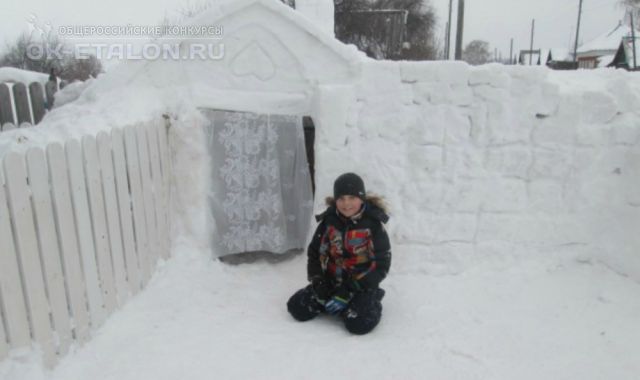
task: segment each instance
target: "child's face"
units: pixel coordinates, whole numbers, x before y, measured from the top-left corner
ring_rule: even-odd
[[[346,217],[351,217],[358,213],[360,210],[363,202],[359,197],[351,195],[343,195],[336,200],[336,204],[339,212]]]

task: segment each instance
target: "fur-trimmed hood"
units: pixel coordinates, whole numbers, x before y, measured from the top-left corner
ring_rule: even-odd
[[[372,194],[366,196],[365,202],[366,206],[364,214],[372,217],[383,223],[387,223],[389,219],[388,211],[389,207],[382,197],[377,195]],[[325,202],[328,207],[326,211],[316,216],[317,221],[321,221],[329,213],[335,213],[337,209],[335,198],[330,196],[325,198]]]

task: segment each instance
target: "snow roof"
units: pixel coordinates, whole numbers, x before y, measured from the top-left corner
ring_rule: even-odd
[[[9,82],[21,82],[27,84],[34,82],[46,83],[48,80],[50,74],[47,74],[10,67],[0,67],[0,83]]]
[[[615,54],[610,54],[612,55],[607,55],[599,57],[598,56],[597,62],[597,66],[598,68],[607,67],[612,63],[615,57]]]
[[[229,17],[237,13],[245,10],[252,6],[258,5],[263,7],[274,14],[282,17],[288,20],[314,37],[326,46],[340,55],[347,61],[360,60],[363,55],[355,47],[342,43],[333,36],[326,33],[319,27],[312,23],[298,11],[278,1],[268,0],[219,0],[209,9],[194,17],[188,24],[197,25],[207,25]]]
[[[565,61],[572,60],[571,54],[568,48],[552,48],[550,49],[549,50],[550,60],[553,61]]]
[[[541,65],[546,65],[548,58],[550,50],[551,49],[540,49],[539,60]]]
[[[608,52],[611,54],[615,54],[623,37],[631,36],[631,28],[627,25],[620,23],[613,30],[602,35],[582,45],[578,49],[578,55],[588,55],[589,53]]]
[[[534,50],[533,52],[527,51],[521,51],[520,56],[520,65],[530,66],[529,65],[535,66],[539,64],[544,66],[546,62],[546,56],[543,51]],[[531,57],[531,64],[529,62]],[[539,57],[543,57],[542,59]]]

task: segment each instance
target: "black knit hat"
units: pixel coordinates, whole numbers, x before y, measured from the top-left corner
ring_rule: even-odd
[[[363,181],[357,174],[353,173],[346,173],[341,175],[335,180],[334,185],[334,199],[338,199],[340,196],[347,195],[352,195],[358,197],[364,201],[366,196],[365,186]]]

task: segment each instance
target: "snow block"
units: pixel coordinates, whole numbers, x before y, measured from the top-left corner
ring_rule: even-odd
[[[473,213],[478,211],[483,201],[485,192],[484,187],[485,183],[481,180],[469,179],[457,179],[454,183],[447,182],[443,183],[443,205],[444,209],[454,212],[466,212]]]
[[[430,103],[438,105],[447,103],[451,96],[451,87],[447,83],[437,82],[432,82],[430,83],[416,83],[412,85],[414,93],[414,102],[421,105]]]
[[[564,216],[519,215],[483,213],[480,218],[477,237],[478,242],[502,241],[514,243],[533,244],[540,246],[548,246],[568,244],[586,244],[590,239],[585,226],[578,223],[572,217]]]
[[[426,82],[436,82],[438,81],[450,84],[467,84],[470,73],[470,67],[467,63],[460,61],[437,61],[432,62],[401,62],[400,66],[402,81],[407,83]]]
[[[610,138],[611,143],[619,145],[638,145],[640,142],[640,124],[631,113],[626,113],[616,117],[611,123]]]
[[[435,145],[440,145],[444,144],[445,128],[445,124],[441,117],[437,115],[439,108],[430,106],[419,107],[414,119],[410,125],[409,142],[420,145],[432,144]]]
[[[498,88],[491,86],[487,84],[481,84],[473,87],[473,92],[476,96],[489,102],[494,102],[499,103],[506,102],[511,99],[510,92],[503,88]]]
[[[527,205],[527,188],[524,180],[514,179],[489,179],[482,182],[482,210],[494,212],[518,212],[524,210]]]
[[[533,150],[534,160],[529,173],[529,179],[536,179],[549,178],[561,180],[565,178],[569,175],[571,169],[572,157],[570,152],[562,150],[551,150],[538,148]]]
[[[466,146],[462,146],[455,144],[448,144],[446,148],[442,175],[446,178],[454,178],[458,177],[471,178],[480,178],[484,177],[485,173],[483,165],[483,151],[474,147]]]
[[[618,106],[618,112],[631,112],[636,111],[640,102],[640,94],[631,87],[632,82],[625,76],[624,76],[607,81],[607,92],[613,96],[615,101]]]
[[[614,98],[614,97],[607,93],[589,91],[582,94],[582,103],[583,101],[582,110],[582,121],[588,124],[605,124],[611,121],[618,112],[618,107]]]
[[[325,86],[318,86],[317,90],[313,97],[314,113],[312,116],[316,125],[316,137],[319,144],[329,146],[339,146],[345,143],[346,137],[346,128],[345,128],[351,107],[355,105],[355,96],[352,86],[327,85]]]
[[[538,180],[528,183],[529,209],[533,212],[539,212],[553,214],[566,210],[566,205],[563,199],[563,186],[561,182],[550,180]]]
[[[445,124],[446,142],[448,144],[454,143],[455,144],[471,142],[471,121],[466,112],[456,107],[448,106],[441,106],[439,109],[442,115],[442,120]]]
[[[576,145],[586,147],[596,147],[606,145],[608,145],[611,133],[609,124],[591,124],[581,123],[576,126]]]
[[[443,162],[443,148],[438,146],[428,145],[411,145],[408,149],[409,163],[412,171],[421,172],[425,174],[434,174],[441,169]],[[419,172],[414,174],[420,174]]]
[[[517,146],[512,146],[489,148],[486,151],[484,164],[487,171],[491,173],[509,177],[527,178],[529,169],[533,161],[532,152],[525,146]]]
[[[467,106],[471,105],[474,101],[472,89],[467,84],[450,84],[442,82],[432,82],[430,83],[416,83],[412,85],[414,93],[414,102],[417,104],[423,104],[430,103],[436,105],[440,105],[444,104],[448,105]]]
[[[538,119],[534,122],[534,126],[532,134],[532,139],[535,144],[543,145],[556,144],[569,146],[573,145],[576,140],[576,124],[563,124],[559,123],[557,118],[553,117]]]
[[[477,222],[477,218],[475,214],[469,214],[456,213],[452,214],[441,215],[433,214],[427,219],[427,233],[432,236],[432,241],[439,243],[454,241],[461,242],[473,242],[475,235]]]
[[[362,65],[361,89],[364,93],[369,95],[383,93],[386,91],[393,90],[400,87],[401,82],[400,67],[400,63],[396,61],[391,61],[385,60],[381,61],[375,60],[368,60]]]
[[[484,85],[488,85],[495,88],[501,88],[506,89],[511,86],[512,79],[508,74],[504,72],[502,65],[494,64],[490,64],[477,67],[474,67],[470,70],[469,85],[473,86]]]

